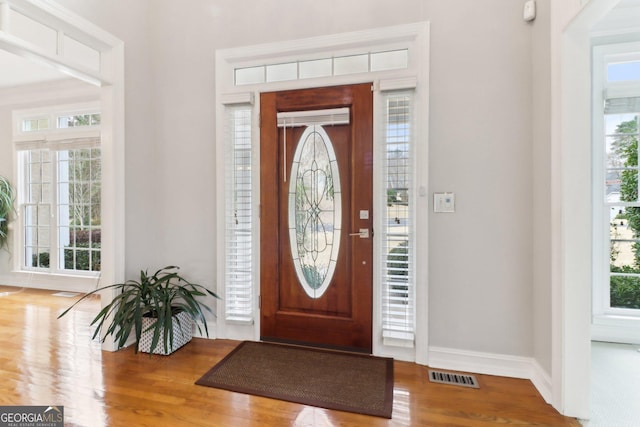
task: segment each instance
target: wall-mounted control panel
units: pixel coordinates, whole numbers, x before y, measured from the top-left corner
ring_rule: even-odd
[[[451,192],[435,192],[434,195],[434,212],[441,213],[451,213],[455,212],[455,194]]]

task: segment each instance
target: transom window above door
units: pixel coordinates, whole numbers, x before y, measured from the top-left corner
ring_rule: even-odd
[[[234,80],[236,86],[303,79],[339,76],[352,74],[406,69],[409,64],[409,49],[399,49],[379,52],[369,52],[340,56],[323,57],[309,60],[302,60],[273,64],[268,64],[234,69]]]

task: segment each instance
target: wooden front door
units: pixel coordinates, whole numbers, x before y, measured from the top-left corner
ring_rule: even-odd
[[[349,349],[370,353],[372,342],[372,240],[373,112],[371,84],[355,85],[265,93],[261,94],[261,185],[261,244],[261,339]]]

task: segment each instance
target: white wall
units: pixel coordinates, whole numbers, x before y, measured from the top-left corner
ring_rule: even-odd
[[[4,176],[12,181],[13,167],[13,159],[11,155],[12,126],[11,109],[5,106],[0,106],[0,149],[2,153],[0,157],[0,175]]]
[[[449,0],[426,3],[422,1],[378,2],[373,8],[370,1],[331,2],[287,1],[274,5],[256,1],[242,8],[228,2],[193,1],[188,9],[178,2],[157,2],[152,18],[154,30],[154,78],[158,89],[157,110],[159,167],[167,172],[160,180],[160,187],[177,192],[178,210],[166,201],[159,258],[187,266],[207,278],[213,270],[208,260],[213,259],[213,200],[206,197],[208,184],[213,183],[213,115],[214,49],[428,20],[432,22],[431,93],[431,189],[456,191],[459,209],[455,215],[431,217],[430,315],[432,327],[430,344],[443,347],[526,356],[532,355],[532,205],[531,122],[532,112],[531,69],[531,29],[520,20],[521,4],[506,0],[475,2]],[[195,187],[185,192],[186,184]]]
[[[456,193],[457,212],[452,215],[432,215],[430,231],[430,293],[431,345],[513,355],[532,355],[531,296],[532,273],[531,268],[532,207],[531,192],[531,63],[530,59],[531,29],[520,19],[521,5],[517,2],[493,2],[449,2],[432,18],[431,127],[431,162],[430,183],[434,191],[452,191]]]
[[[532,290],[533,308],[533,316],[534,356],[543,369],[550,374],[552,363],[551,335],[552,333],[551,286],[551,127],[551,21],[550,0],[537,0],[537,18],[532,24],[533,37],[532,50],[532,57],[533,129],[532,151],[533,169],[533,286]]]
[[[546,223],[533,219],[545,213],[534,209],[534,193],[543,199],[547,183],[534,179],[534,164],[544,166],[546,154],[533,149],[532,26],[521,21],[522,2],[511,0],[463,0],[341,1],[282,0],[277,3],[247,0],[242,5],[228,0],[139,1],[58,0],[126,42],[126,131],[127,275],[142,267],[157,267],[170,263],[181,265],[193,279],[209,285],[215,276],[215,251],[214,148],[215,128],[214,105],[214,49],[422,21],[431,21],[430,191],[456,191],[457,212],[421,218],[430,223],[430,346],[530,357],[540,350],[545,365],[550,341],[542,307],[550,304],[546,291],[533,291],[534,284],[545,280],[533,273],[535,264],[545,265],[545,259],[533,263],[534,253],[540,256],[547,244],[544,239],[533,242],[534,231],[545,233]],[[535,125],[535,141],[544,140],[544,125]]]

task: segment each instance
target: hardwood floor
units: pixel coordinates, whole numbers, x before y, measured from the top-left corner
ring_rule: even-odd
[[[428,382],[426,367],[404,362],[395,362],[394,417],[390,420],[317,408],[194,385],[195,381],[237,345],[236,341],[196,339],[169,357],[135,354],[131,348],[112,353],[102,352],[99,343],[92,341],[89,324],[99,307],[98,300],[88,301],[60,320],[55,317],[75,299],[54,296],[48,291],[0,287],[0,405],[63,405],[65,413],[65,424],[71,426],[298,426],[320,427],[341,426],[473,426],[514,425],[579,426],[576,420],[559,415],[551,406],[546,404],[529,381],[481,375],[477,375],[480,390]]]

